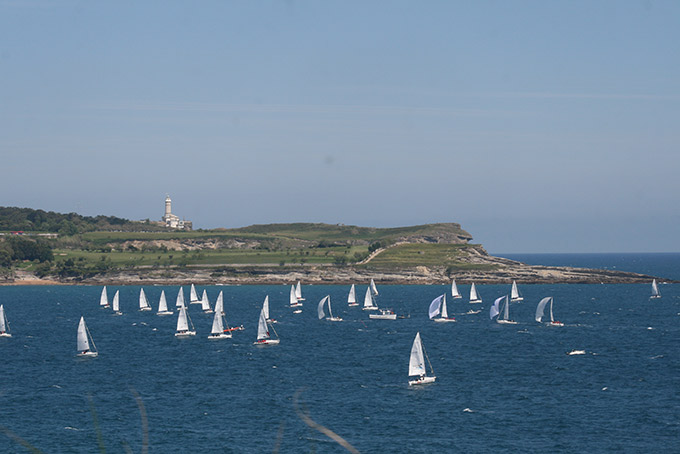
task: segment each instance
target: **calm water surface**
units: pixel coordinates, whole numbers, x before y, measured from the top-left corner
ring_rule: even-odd
[[[509,285],[479,285],[484,302],[478,315],[466,315],[468,286],[460,286],[466,298],[448,303],[459,322],[439,325],[426,319],[429,301],[449,289],[443,286],[380,286],[378,305],[411,317],[395,321],[371,321],[361,309],[346,307],[347,286],[303,286],[305,301],[303,313],[295,316],[287,306],[288,286],[206,287],[212,303],[223,289],[228,322],[247,327],[230,340],[208,341],[212,317],[201,313],[197,304],[188,309],[199,334],[193,339],[174,338],[176,316],[163,317],[135,310],[140,287],[109,287],[109,295],[119,288],[124,316],[117,317],[98,307],[100,287],[2,287],[0,294],[15,337],[0,340],[0,425],[45,452],[93,453],[98,451],[97,426],[107,452],[141,451],[143,434],[139,410],[132,391],[139,393],[148,415],[150,452],[346,452],[342,447],[305,425],[294,411],[293,395],[301,389],[300,402],[312,419],[338,433],[361,452],[651,452],[679,452],[680,431],[680,285],[661,285],[662,300],[649,300],[650,285],[519,285],[525,301],[511,306],[511,316],[520,324],[505,327],[489,321],[487,310],[495,297],[509,293]],[[406,376],[411,342],[419,330],[438,379],[434,385],[410,389]],[[268,293],[281,345],[255,348],[256,323],[262,301]],[[83,314],[101,355],[95,359],[75,359],[76,327]],[[553,295],[555,316],[567,325],[561,329],[542,326],[532,320],[538,300]],[[346,320],[340,323],[322,322],[316,318],[316,302],[330,293],[334,311]],[[162,288],[173,306],[178,287],[143,287],[155,310]],[[28,452],[0,431],[0,452]],[[584,349],[587,355],[567,356],[573,349]],[[365,282],[356,294],[365,293]]]

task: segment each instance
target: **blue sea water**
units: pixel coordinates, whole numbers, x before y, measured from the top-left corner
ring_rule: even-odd
[[[104,445],[107,452],[142,451],[144,432],[135,392],[147,413],[150,453],[188,452],[255,453],[268,452],[346,452],[344,448],[304,423],[295,411],[294,396],[299,391],[299,407],[316,422],[334,431],[363,453],[508,452],[679,452],[680,430],[680,284],[661,285],[662,299],[650,300],[650,285],[519,285],[525,301],[511,306],[511,316],[519,325],[499,325],[489,320],[488,310],[495,297],[509,293],[509,285],[479,285],[482,313],[466,316],[468,286],[459,286],[466,298],[449,302],[449,312],[456,314],[457,323],[435,324],[426,317],[430,300],[450,289],[446,286],[379,286],[378,305],[411,317],[392,321],[369,320],[364,310],[346,307],[347,286],[304,286],[304,313],[296,315],[287,306],[289,286],[207,286],[211,302],[222,289],[229,323],[247,327],[230,340],[208,341],[212,318],[193,305],[188,308],[198,333],[194,339],[175,339],[176,316],[161,317],[136,310],[140,286],[109,287],[109,296],[120,289],[123,317],[98,307],[101,286],[0,287],[0,303],[4,304],[14,337],[0,340],[0,453],[28,452],[14,437],[19,437],[46,453],[93,453]],[[419,331],[438,379],[435,384],[409,388],[406,376],[411,343]],[[269,347],[253,347],[259,310],[267,293],[281,344]],[[101,355],[96,359],[75,358],[76,327],[83,314]],[[533,320],[536,304],[543,296],[554,296],[554,315],[567,326],[560,328],[541,326]],[[338,324],[317,320],[316,303],[330,293],[334,311],[346,320]],[[179,287],[143,287],[155,309],[162,289],[172,307]],[[671,264],[659,265],[657,275],[672,277],[680,265],[678,258]],[[574,349],[587,351],[585,355],[567,356]],[[363,296],[365,283],[357,288]]]

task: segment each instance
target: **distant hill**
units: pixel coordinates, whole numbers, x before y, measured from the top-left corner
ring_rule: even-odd
[[[90,217],[72,213],[64,214],[37,209],[13,207],[0,207],[0,231],[46,232],[51,233],[57,233],[61,235],[72,235],[80,233],[95,231],[140,231],[144,230],[163,231],[168,229],[144,222],[137,222],[113,216],[101,216]]]

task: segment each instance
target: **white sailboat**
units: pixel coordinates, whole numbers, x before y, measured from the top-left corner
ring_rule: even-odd
[[[471,304],[482,303],[482,298],[478,295],[475,283],[472,283],[470,291],[470,299],[469,303]]]
[[[462,295],[460,294],[456,284],[455,279],[453,279],[452,282],[451,288],[451,292],[452,298],[457,299],[463,298],[462,297]]]
[[[116,290],[116,292],[114,295],[112,303],[112,309],[114,313],[114,315],[122,315],[122,312],[120,311],[119,296],[119,290]]]
[[[366,291],[362,310],[368,310],[372,311],[374,310],[378,310],[378,307],[374,304],[370,287],[366,290]]]
[[[560,327],[564,326],[564,323],[554,320],[553,313],[553,297],[544,297],[539,303],[536,310],[535,316],[535,320],[540,323],[544,315],[544,311],[547,304],[549,303],[550,307],[549,313],[550,317],[550,321],[546,323],[549,326],[556,326]]]
[[[334,317],[332,313],[330,295],[327,295],[319,302],[317,310],[318,310],[318,317],[321,321],[325,316],[324,307],[327,302],[327,306],[328,304],[329,317],[326,317],[326,320],[334,322],[338,322],[344,320],[339,317]]]
[[[201,303],[203,312],[208,314],[213,313],[213,310],[211,309],[209,301],[206,290],[204,289],[202,293]]]
[[[372,295],[374,296],[378,296],[379,294],[378,290],[375,283],[373,279],[371,279],[369,286],[371,290]]]
[[[201,300],[198,297],[198,295],[195,287],[193,283],[191,284],[190,293],[190,304],[201,304]]]
[[[352,284],[348,295],[348,306],[352,307],[353,306],[358,306],[359,304],[357,303],[356,296],[355,286],[356,285]]]
[[[428,313],[430,319],[436,322],[456,322],[455,318],[448,316],[447,308],[446,303],[446,294],[442,294],[431,302]]]
[[[176,307],[178,311],[181,307],[186,307],[185,304],[184,296],[183,291],[183,287],[180,287],[176,301]]]
[[[268,295],[266,295],[263,304],[263,310],[265,315],[265,319],[267,323],[277,323],[277,321],[276,320],[271,318],[270,316],[269,307],[269,300]]]
[[[159,303],[157,314],[157,315],[161,316],[168,315],[172,315],[173,313],[172,311],[168,310],[167,302],[164,290],[162,290],[160,298]]]
[[[511,302],[516,302],[523,301],[523,297],[520,294],[515,280],[513,280],[511,289],[511,293],[510,298]]]
[[[290,307],[296,309],[292,312],[295,314],[298,314],[302,312],[302,310],[298,308],[303,305],[301,304],[297,298],[294,285],[291,285],[291,287],[289,297],[289,303]]]
[[[408,373],[409,377],[417,377],[416,379],[408,381],[409,385],[417,385],[431,383],[435,382],[436,378],[428,357],[427,359],[430,366],[431,376],[426,375],[425,359],[426,355],[419,332],[418,332],[413,342],[410,355],[409,365],[409,369]]]
[[[223,295],[223,291],[220,291],[217,298],[214,311],[221,314],[221,315],[225,315],[224,306]]]
[[[180,310],[178,316],[177,325],[176,330],[175,337],[184,337],[195,336],[196,332],[192,322],[186,310],[186,306],[180,306]],[[192,325],[190,330],[189,325]]]
[[[656,279],[654,279],[652,283],[652,294],[649,298],[654,299],[661,298],[661,294],[660,294]]]
[[[208,338],[214,340],[232,338],[231,330],[228,329],[229,328],[224,317],[217,309],[214,313],[213,322],[211,332]],[[227,327],[227,330],[225,330],[225,324]]]
[[[4,309],[4,305],[0,305],[0,337],[3,337],[8,338],[12,337],[11,333],[9,331],[9,323],[6,317],[5,311]]]
[[[100,296],[100,307],[103,308],[109,308],[110,306],[108,299],[106,286],[104,286],[102,290],[102,292]]]
[[[500,324],[517,324],[517,322],[510,320],[509,315],[509,303],[508,296],[506,295],[496,299],[490,309],[490,318],[492,319],[497,316],[496,322]],[[502,301],[503,303],[503,308],[499,307]]]
[[[144,288],[140,289],[139,302],[139,311],[151,311],[152,309],[143,289]]]
[[[269,330],[270,325],[267,323],[263,307],[260,312],[258,323],[258,328],[257,339],[254,343],[254,345],[276,345],[280,343],[280,340],[272,324],[271,328],[276,336],[274,340],[271,336]]]
[[[295,294],[298,302],[299,301],[303,301],[306,299],[302,297],[301,286],[301,285],[300,281],[298,281],[295,288]]]
[[[98,353],[95,345],[91,335],[87,327],[83,317],[81,316],[77,332],[77,356],[82,357],[97,357]],[[90,348],[90,341],[92,345],[92,349]]]

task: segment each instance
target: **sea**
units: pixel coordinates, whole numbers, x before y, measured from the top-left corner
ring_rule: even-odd
[[[198,335],[180,340],[174,336],[177,317],[137,311],[141,287],[156,310],[162,289],[173,308],[179,286],[108,286],[109,299],[119,289],[122,317],[98,306],[102,286],[0,286],[0,293],[13,338],[0,338],[0,453],[94,453],[200,453],[423,453],[464,452],[469,453],[680,452],[680,284],[660,284],[661,299],[650,299],[650,284],[582,284],[518,285],[524,301],[511,304],[510,316],[518,325],[500,325],[489,319],[489,309],[495,298],[508,294],[511,284],[477,286],[484,303],[468,304],[469,285],[458,285],[464,298],[446,301],[456,323],[435,323],[428,319],[429,302],[444,293],[450,296],[450,285],[378,285],[377,305],[403,316],[395,321],[369,319],[366,311],[347,305],[348,286],[302,284],[303,311],[296,315],[288,305],[290,286],[204,286],[212,303],[223,291],[227,323],[245,327],[228,340],[208,340],[213,315],[202,313],[198,304],[187,308]],[[636,271],[669,280],[680,279],[680,254],[505,254],[511,258],[534,264],[584,266]],[[408,364],[412,343],[418,331],[437,382],[420,386],[408,386]],[[280,345],[255,347],[258,315],[267,294]],[[99,354],[98,358],[76,358],[76,334],[79,317],[84,317]],[[549,327],[533,320],[537,302],[547,295],[554,298],[553,313],[564,327]],[[317,319],[317,302],[329,294],[334,314],[345,320],[336,323]],[[357,293],[362,301],[368,282],[357,282]]]

